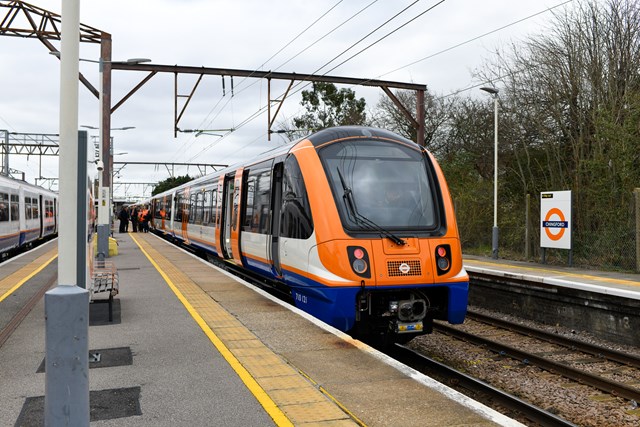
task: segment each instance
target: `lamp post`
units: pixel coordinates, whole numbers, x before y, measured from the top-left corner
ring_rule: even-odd
[[[111,108],[111,63],[119,63],[138,64],[152,61],[147,58],[132,58],[125,61],[111,61],[111,42],[110,38],[102,38],[100,58],[96,60],[77,58],[78,61],[97,63],[99,67],[100,82],[99,97],[99,136],[100,154],[99,159],[102,163],[103,168],[99,182],[99,202],[97,234],[98,238],[98,259],[103,260],[108,254],[108,242],[111,206],[112,202],[110,198],[111,176],[113,165],[110,154],[111,150],[110,124]],[[51,54],[61,59],[60,52],[51,50]],[[116,128],[123,131],[134,127]]]
[[[498,251],[499,231],[497,223],[498,184],[498,96],[499,90],[493,87],[481,87],[480,89],[490,94],[494,99],[494,220],[492,232],[492,259],[498,259]]]
[[[99,261],[104,261],[108,256],[108,251],[109,245],[108,238],[110,234],[112,195],[109,186],[104,186],[104,169],[113,164],[111,156],[107,160],[103,156],[103,146],[101,138],[99,137],[97,162],[99,172],[98,181],[98,194],[96,198],[98,202],[97,229],[97,251],[96,255]],[[117,128],[110,128],[109,131],[118,130],[130,130],[136,128],[132,126],[126,126]],[[100,130],[97,126],[81,125],[81,127]],[[112,139],[110,136],[110,142],[109,147],[112,147]],[[100,131],[100,136],[104,133]]]

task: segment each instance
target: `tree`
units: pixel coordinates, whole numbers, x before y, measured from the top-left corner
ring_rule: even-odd
[[[160,181],[156,187],[152,190],[152,196],[163,192],[193,180],[189,175],[184,175],[186,176],[170,177],[163,181]]]
[[[295,129],[314,130],[318,130],[334,126],[351,125],[366,125],[366,115],[365,111],[366,103],[364,98],[357,99],[354,90],[342,88],[339,91],[333,83],[314,82],[312,91],[303,91],[301,104],[307,111],[300,116],[293,119],[293,125]]]
[[[385,95],[381,95],[374,113],[373,114],[372,125],[389,130],[393,131],[409,139],[427,147],[436,154],[442,147],[439,143],[444,139],[437,136],[445,129],[452,106],[452,100],[441,98],[437,98],[427,90],[424,97],[425,117],[425,132],[424,141],[417,141],[417,130],[402,112],[389,97]],[[417,96],[416,91],[408,90],[399,90],[393,93],[407,111],[413,112],[417,111],[416,105],[417,101]]]
[[[593,257],[595,248],[607,248],[603,252],[618,254],[624,250],[621,245],[626,239],[604,240],[604,236],[625,236],[628,232],[628,210],[633,188],[640,180],[640,130],[638,124],[640,105],[640,3],[632,0],[581,0],[556,15],[554,21],[547,31],[498,52],[480,76],[483,81],[500,81],[500,206],[504,208],[499,215],[506,222],[516,223],[512,206],[522,205],[524,194],[550,190],[573,190],[574,254]]]

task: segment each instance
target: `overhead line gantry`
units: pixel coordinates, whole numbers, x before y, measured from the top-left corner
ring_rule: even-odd
[[[113,164],[110,158],[111,146],[110,130],[111,126],[111,114],[147,82],[158,73],[174,73],[174,137],[177,136],[179,122],[203,77],[207,75],[232,76],[267,79],[269,87],[268,94],[268,134],[270,139],[271,127],[283,102],[295,81],[322,82],[342,84],[380,87],[409,120],[417,131],[417,142],[422,145],[424,141],[424,95],[427,85],[378,80],[310,74],[286,73],[267,71],[152,64],[132,64],[112,61],[112,41],[111,34],[80,23],[80,42],[100,43],[101,91],[97,90],[81,73],[78,79],[100,100],[101,114],[101,125],[102,157],[104,165],[102,180],[104,186],[110,187]],[[52,52],[59,52],[50,40],[60,40],[60,15],[54,13],[18,0],[0,0],[0,35],[31,38],[37,38]],[[112,70],[148,72],[147,76],[112,107],[111,98],[111,78]],[[415,118],[390,90],[393,89],[415,90],[417,95],[417,109]],[[188,96],[178,95],[178,78],[179,74],[194,74],[200,76]],[[271,100],[271,79],[290,81],[289,87],[280,100]],[[178,114],[178,97],[188,98]],[[271,109],[272,101],[280,103],[272,118]]]

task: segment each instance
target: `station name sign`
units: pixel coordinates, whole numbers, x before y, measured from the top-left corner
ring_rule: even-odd
[[[540,247],[545,248],[571,249],[571,191],[558,191],[554,192],[545,192],[541,193],[541,216]]]

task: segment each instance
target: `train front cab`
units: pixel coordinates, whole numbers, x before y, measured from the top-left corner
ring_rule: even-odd
[[[363,329],[367,333],[413,336],[431,331],[433,319],[442,319],[454,324],[463,322],[466,313],[468,290],[468,277],[463,268],[459,238],[450,195],[442,172],[432,156],[412,142],[382,131],[376,133],[359,127],[341,131],[331,130],[295,150],[306,183],[314,187],[308,193],[317,245],[309,251],[309,273],[327,271],[323,273],[324,289],[297,288],[302,295],[296,302],[309,305],[309,300],[316,298],[324,304],[324,320],[343,329]],[[382,200],[388,187],[403,193],[406,202]]]

